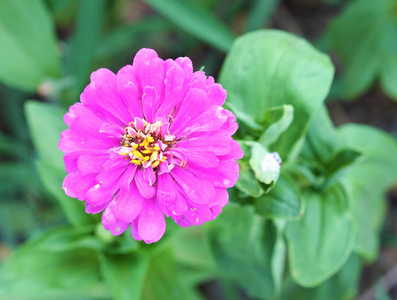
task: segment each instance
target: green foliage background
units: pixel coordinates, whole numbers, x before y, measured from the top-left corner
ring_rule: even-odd
[[[335,128],[324,104],[325,100],[354,100],[371,88],[381,89],[392,101],[397,99],[397,0],[317,1],[322,5],[339,10],[321,36],[313,42],[322,52],[305,39],[279,29],[292,21],[281,12],[288,11],[294,1],[260,0],[166,0],[127,1],[87,0],[1,0],[0,5],[0,78],[1,115],[0,150],[0,258],[0,299],[202,299],[214,297],[218,299],[352,299],[358,295],[358,285],[363,267],[377,259],[380,246],[380,233],[387,209],[386,192],[397,183],[397,140],[387,133],[369,126],[350,123]],[[230,202],[217,219],[199,227],[181,228],[167,220],[167,231],[161,241],[152,245],[136,242],[126,233],[116,238],[102,228],[99,215],[86,215],[83,203],[65,196],[60,188],[65,174],[62,154],[57,147],[61,131],[66,128],[62,118],[70,105],[76,102],[92,71],[104,66],[114,71],[130,62],[136,51],[143,47],[155,48],[162,58],[191,55],[197,70],[203,65],[206,74],[215,76],[228,92],[226,107],[236,114],[240,127],[235,136],[246,154],[240,162],[240,177],[235,187],[229,190]],[[283,161],[281,171],[263,170],[259,167],[265,156],[278,151]],[[325,52],[336,55],[333,63]],[[337,74],[334,79],[334,63],[337,67]]]

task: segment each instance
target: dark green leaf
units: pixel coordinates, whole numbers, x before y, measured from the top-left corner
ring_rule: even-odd
[[[128,300],[141,299],[141,296],[146,275],[149,265],[149,260],[147,255],[141,252],[142,253],[135,252],[135,253],[122,255],[118,254],[103,254],[101,257],[101,273],[112,295],[112,299],[117,300]]]
[[[302,197],[298,189],[292,181],[293,180],[281,175],[275,186],[269,193],[255,199],[255,206],[257,213],[261,215],[266,218],[278,218],[291,220],[292,219],[296,219],[302,216],[304,207],[304,203],[302,201]]]
[[[251,0],[251,6],[247,21],[245,32],[254,30],[259,29],[263,26],[268,22],[276,7],[279,1],[280,0],[265,0],[267,1],[259,0]]]
[[[89,75],[92,70],[92,60],[94,56],[93,54],[96,48],[99,39],[101,27],[105,10],[105,0],[81,0],[77,17],[75,32],[71,44],[71,50],[68,65],[70,69],[68,70],[75,78],[75,94],[78,95],[86,84],[89,78]]]
[[[308,190],[304,195],[305,203],[305,212],[302,218],[297,221],[293,221],[289,223],[286,231],[286,235],[288,243],[290,266],[291,273],[295,281],[305,287],[313,287],[323,282],[337,272],[344,265],[352,250],[355,237],[355,230],[353,220],[349,212],[348,203],[348,196],[342,186],[338,184],[333,186],[322,194],[317,193]]]
[[[171,249],[167,249],[156,256],[151,257],[150,265],[145,284],[142,299],[149,300],[156,300],[160,299],[169,300],[185,300],[187,299],[198,300],[202,299],[196,290],[190,287],[182,284],[180,277],[183,277],[183,273],[178,273]]]
[[[307,300],[311,299],[326,300],[347,300],[354,299],[358,292],[358,285],[361,273],[362,266],[359,256],[352,254],[339,272],[317,287],[311,288],[305,288],[296,284],[290,276],[286,281],[279,300],[288,300],[292,299],[297,300]]]
[[[343,78],[345,97],[352,98],[364,92],[378,77],[384,90],[393,98],[397,100],[397,86],[395,83],[397,79],[397,57],[395,54],[397,50],[397,19],[395,16],[397,9],[397,3],[393,0],[380,0],[375,2],[364,0],[359,0],[350,2],[345,9],[330,25],[327,34],[331,46],[339,55],[343,64],[344,69]]]
[[[272,146],[269,150],[278,152],[284,161],[289,155],[295,155],[300,142],[305,134],[312,116],[326,96],[333,76],[333,67],[328,57],[314,49],[308,42],[291,34],[274,30],[262,30],[247,34],[237,39],[227,57],[220,74],[220,82],[228,92],[228,101],[235,112],[240,111],[248,116],[252,116],[254,121],[258,122],[263,119],[263,115],[266,110],[275,106],[290,104],[294,107],[294,114],[300,117],[294,119],[291,125]]]
[[[162,0],[143,0],[157,10],[167,18],[178,26],[183,30],[203,41],[208,43],[214,47],[226,52],[230,49],[234,39],[234,35],[228,28],[228,27],[218,20],[208,11],[188,0],[167,0],[166,6]]]
[[[2,0],[0,3],[0,67],[0,81],[24,90],[35,90],[43,81],[59,76],[60,70],[60,62],[54,32],[52,21],[45,8],[41,0],[33,0],[25,2],[10,0]]]
[[[100,298],[107,297],[107,292],[103,285],[99,276],[99,264],[96,251],[86,249],[79,249],[67,251],[60,253],[46,250],[42,245],[48,244],[48,240],[56,239],[59,233],[64,234],[64,228],[59,228],[45,233],[21,246],[7,262],[2,267],[0,271],[0,297],[6,297],[4,299],[22,299],[26,300],[35,299],[53,299]]]
[[[244,287],[246,291],[250,296],[268,299],[274,297],[275,290],[274,283],[272,276],[271,261],[273,253],[273,247],[275,240],[274,228],[270,222],[265,222],[264,219],[254,213],[254,209],[249,206],[241,206],[230,204],[226,206],[218,217],[207,226],[207,232],[213,253],[220,270]]]

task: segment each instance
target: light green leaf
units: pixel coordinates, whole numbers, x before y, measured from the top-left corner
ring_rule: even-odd
[[[273,252],[273,247],[275,240],[275,231],[270,222],[265,222],[264,219],[254,213],[253,207],[247,206],[241,206],[229,203],[223,210],[219,216],[206,227],[208,236],[213,253],[220,270],[228,276],[244,287],[248,295],[257,298],[273,299],[275,291],[274,282],[272,275],[271,262]]]
[[[108,294],[101,281],[99,274],[99,264],[96,251],[88,249],[78,249],[61,252],[55,252],[47,250],[43,245],[48,245],[49,240],[56,240],[59,234],[63,235],[66,227],[62,227],[47,232],[33,239],[21,246],[7,262],[0,268],[0,298],[5,299],[22,299],[26,300],[35,299],[39,300],[44,299],[67,299],[86,298],[101,299],[106,298]]]
[[[65,171],[57,168],[52,165],[44,160],[38,160],[35,165],[38,172],[41,180],[43,184],[46,188],[51,194],[57,200],[61,206],[62,210],[70,223],[76,226],[91,224],[96,220],[93,215],[85,213],[85,207],[83,203],[77,199],[71,198],[65,195],[65,193],[62,189],[62,182],[66,175]]]
[[[163,0],[143,0],[147,3],[161,13],[168,19],[183,30],[203,41],[222,51],[227,52],[230,48],[234,39],[234,35],[228,28],[228,27],[221,22],[208,11],[205,10],[191,1],[185,0],[167,0],[166,6]]]
[[[284,106],[271,108],[266,111],[264,115],[263,119],[261,123],[264,128],[263,134],[260,136],[259,143],[266,148],[269,148],[269,146],[276,142],[280,136],[290,125],[293,120],[293,106],[289,105],[282,105]]]
[[[292,180],[287,177],[282,175],[277,182],[274,188],[267,194],[255,199],[255,204],[256,212],[262,216],[266,218],[277,218],[286,219],[290,220],[299,218],[303,215],[304,204],[302,201],[302,197],[298,189],[295,185]]]
[[[296,284],[290,276],[286,281],[283,287],[282,293],[279,300],[288,300],[292,299],[297,300],[307,300],[311,299],[326,300],[346,300],[355,299],[358,292],[358,285],[360,278],[362,266],[361,261],[358,255],[352,254],[339,272],[317,287],[311,288],[305,288]]]
[[[41,0],[22,1],[6,0],[1,0],[0,5],[0,80],[6,84],[25,90],[35,90],[44,80],[60,76],[60,63],[56,41],[52,21],[46,10]]]
[[[305,212],[302,218],[297,221],[291,221],[288,225],[286,232],[289,252],[290,268],[292,276],[296,282],[305,287],[313,287],[323,282],[334,274],[341,268],[348,258],[352,250],[355,237],[355,230],[353,221],[348,209],[348,196],[342,186],[338,184],[333,186],[329,189],[321,194],[309,190],[304,194],[305,204]]]
[[[272,276],[273,276],[275,288],[275,294],[278,296],[280,293],[284,276],[286,261],[286,254],[287,248],[286,243],[284,239],[284,233],[287,223],[286,221],[278,219],[273,219],[273,223],[276,229],[276,237],[271,263]]]
[[[349,124],[340,127],[338,131],[345,140],[348,145],[355,147],[364,154],[364,159],[359,163],[353,166],[351,170],[343,176],[343,181],[351,195],[351,200],[352,212],[357,226],[357,236],[354,247],[356,252],[363,256],[367,261],[373,261],[377,256],[379,245],[379,239],[378,234],[383,220],[386,207],[385,194],[387,190],[397,182],[397,141],[383,132],[374,128],[368,126],[353,124]]]
[[[47,162],[56,168],[64,170],[63,153],[58,148],[58,144],[60,139],[60,135],[63,130],[67,129],[67,125],[63,122],[63,116],[67,111],[64,109],[53,105],[34,101],[28,101],[25,105],[25,113],[33,142],[36,149],[41,159]]]
[[[342,76],[344,88],[344,95],[348,98],[353,98],[364,92],[379,78],[382,87],[392,98],[397,99],[397,86],[395,83],[397,79],[396,67],[397,65],[397,41],[395,37],[397,33],[397,19],[395,18],[396,4],[395,0],[380,0],[375,2],[364,0],[357,0],[349,3],[341,14],[330,23],[327,34],[331,47],[338,53],[343,64],[344,72]]]
[[[122,255],[118,254],[104,254],[100,256],[101,260],[100,259],[101,273],[112,295],[112,299],[117,300],[128,300],[141,299],[141,296],[146,275],[149,265],[149,256],[142,252],[136,252],[134,253],[126,254]]]
[[[233,112],[240,111],[249,116],[253,117],[254,121],[259,122],[267,109],[286,104],[294,106],[294,114],[300,117],[294,119],[291,125],[272,146],[269,150],[278,152],[283,160],[292,155],[296,155],[299,145],[307,130],[311,117],[327,95],[333,76],[333,67],[328,57],[315,49],[306,41],[289,33],[273,30],[262,30],[246,34],[236,40],[223,65],[220,76],[220,82],[228,92],[228,103],[232,104]]]

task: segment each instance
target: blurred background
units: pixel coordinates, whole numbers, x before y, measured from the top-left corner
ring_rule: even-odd
[[[191,57],[196,70],[203,68],[207,75],[217,77],[227,52],[236,37],[247,32],[263,28],[281,29],[305,38],[320,50],[329,54],[336,68],[335,79],[326,105],[336,125],[352,122],[372,125],[385,131],[397,138],[397,1],[391,0],[213,0],[37,0],[21,1],[11,8],[8,1],[0,0],[0,236],[0,261],[6,260],[21,243],[47,229],[67,222],[59,205],[42,185],[34,165],[37,155],[33,147],[23,109],[24,103],[29,99],[58,104],[67,107],[79,100],[79,95],[89,80],[89,73],[104,66],[115,72],[121,67],[129,63],[140,48],[146,47],[155,49],[161,58]],[[376,285],[378,299],[397,299],[397,276],[390,272],[397,263],[397,187],[388,193],[388,212],[382,231],[380,256],[375,263],[364,270],[360,286],[361,299],[366,299],[366,292]],[[201,288],[208,299],[217,299],[216,286],[206,285]],[[376,284],[382,277],[386,282],[380,288]]]

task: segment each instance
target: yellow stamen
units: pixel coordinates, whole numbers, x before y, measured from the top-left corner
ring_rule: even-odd
[[[151,154],[152,152],[152,150],[150,149],[146,150],[141,151],[141,153],[146,154]]]
[[[149,135],[146,139],[150,142],[150,143],[154,141],[154,138],[153,137]]]
[[[161,149],[157,146],[154,146],[153,149],[159,151]]]
[[[137,149],[138,148],[138,144],[134,144],[132,147],[133,149]]]
[[[148,161],[150,159],[149,156],[147,156],[143,157],[143,159],[144,161]]]
[[[136,150],[134,151],[133,152],[134,156],[137,158],[143,159],[143,155],[138,151]]]
[[[152,168],[156,168],[160,163],[160,161],[156,161],[152,163],[151,166]]]
[[[136,165],[141,165],[142,161],[140,160],[132,159],[130,162]]]

